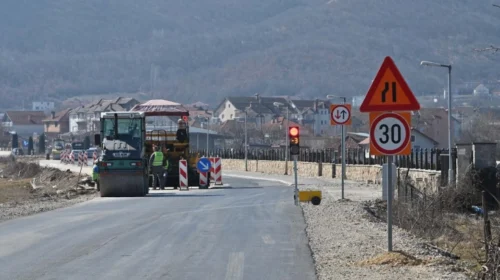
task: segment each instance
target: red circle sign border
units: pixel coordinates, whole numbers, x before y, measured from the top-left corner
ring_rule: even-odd
[[[370,129],[370,140],[373,144],[376,149],[380,152],[387,155],[393,155],[398,153],[405,149],[408,144],[409,144],[410,140],[411,131],[409,126],[407,122],[403,117],[398,114],[394,113],[384,113],[380,115],[374,120],[373,124]],[[403,125],[407,131],[407,134],[402,145],[398,148],[394,150],[387,150],[380,147],[376,141],[372,141],[375,137],[374,138],[375,133],[375,129],[378,123],[379,122],[383,119],[387,118],[391,118],[391,117],[396,119],[400,121]]]
[[[337,124],[339,125],[343,125],[348,122],[351,116],[351,112],[350,111],[347,107],[348,106],[341,105],[339,105],[335,107],[330,114],[331,119]],[[348,113],[349,113],[349,117],[347,118],[345,122],[340,122],[336,121],[334,117],[333,116],[335,109],[340,108],[338,107],[342,107],[345,108]]]

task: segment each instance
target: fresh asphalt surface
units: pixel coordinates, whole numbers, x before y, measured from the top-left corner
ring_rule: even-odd
[[[313,262],[305,233],[305,224],[300,208],[293,204],[293,188],[273,182],[224,177],[224,182],[231,188],[221,189],[178,191],[152,191],[147,197],[131,198],[98,198],[78,205],[0,223],[0,279],[107,279],[229,279],[234,280],[249,279],[316,279]]]

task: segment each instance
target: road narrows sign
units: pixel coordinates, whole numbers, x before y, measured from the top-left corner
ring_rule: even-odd
[[[401,111],[415,111],[420,109],[420,104],[407,84],[391,57],[387,56],[384,60],[374,80],[369,89],[363,102],[360,107],[360,112]]]
[[[330,124],[333,125],[351,125],[352,121],[351,116],[351,104],[331,104],[330,107]]]
[[[411,152],[411,130],[410,126],[411,120],[411,114],[408,112],[393,113],[386,112],[382,113],[370,113],[370,155],[409,155]]]

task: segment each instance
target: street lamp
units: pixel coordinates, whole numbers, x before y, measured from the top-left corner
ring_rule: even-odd
[[[342,129],[341,138],[341,158],[342,162],[341,179],[341,196],[343,200],[344,198],[344,184],[345,186],[344,180],[346,176],[345,173],[346,169],[345,152],[345,125],[341,125],[341,131]],[[334,95],[327,95],[326,98],[330,100],[331,99],[333,99],[338,98],[343,100],[343,104],[346,104],[346,97],[342,97]]]
[[[252,105],[252,103],[251,102],[249,106],[245,108],[244,113],[245,111],[244,127],[245,141],[245,151],[244,149],[245,157],[245,171],[248,171],[248,141],[247,124],[248,110],[250,110]]]
[[[449,157],[448,161],[449,166],[448,175],[448,184],[452,186],[454,175],[453,169],[452,152],[452,126],[451,122],[452,116],[452,108],[451,85],[451,74],[452,66],[450,65],[433,62],[427,61],[422,61],[421,64],[422,66],[441,67],[448,68],[448,125],[448,143]]]
[[[288,143],[289,141],[288,136],[289,118],[289,109],[287,105],[286,107],[286,119],[287,123],[285,131],[286,136],[285,149],[285,171],[284,175],[288,175],[288,152],[289,154],[288,147]],[[278,102],[274,102],[273,105],[278,108],[280,108],[280,106],[286,106],[282,103]]]

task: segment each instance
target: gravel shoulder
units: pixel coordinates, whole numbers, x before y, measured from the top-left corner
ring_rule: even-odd
[[[393,253],[387,254],[387,224],[376,221],[370,217],[363,208],[363,201],[373,200],[381,197],[381,186],[348,181],[345,184],[345,200],[340,200],[341,196],[340,180],[336,179],[304,178],[299,178],[299,189],[322,189],[323,199],[318,207],[311,204],[302,203],[303,211],[307,226],[306,230],[315,263],[317,274],[319,280],[362,279],[381,280],[398,279],[469,279],[460,269],[454,260],[443,256],[436,252],[424,246],[425,241],[415,237],[401,229],[393,226]],[[278,176],[259,173],[226,171],[226,176],[243,176],[275,180],[290,184],[294,181],[291,176]]]

